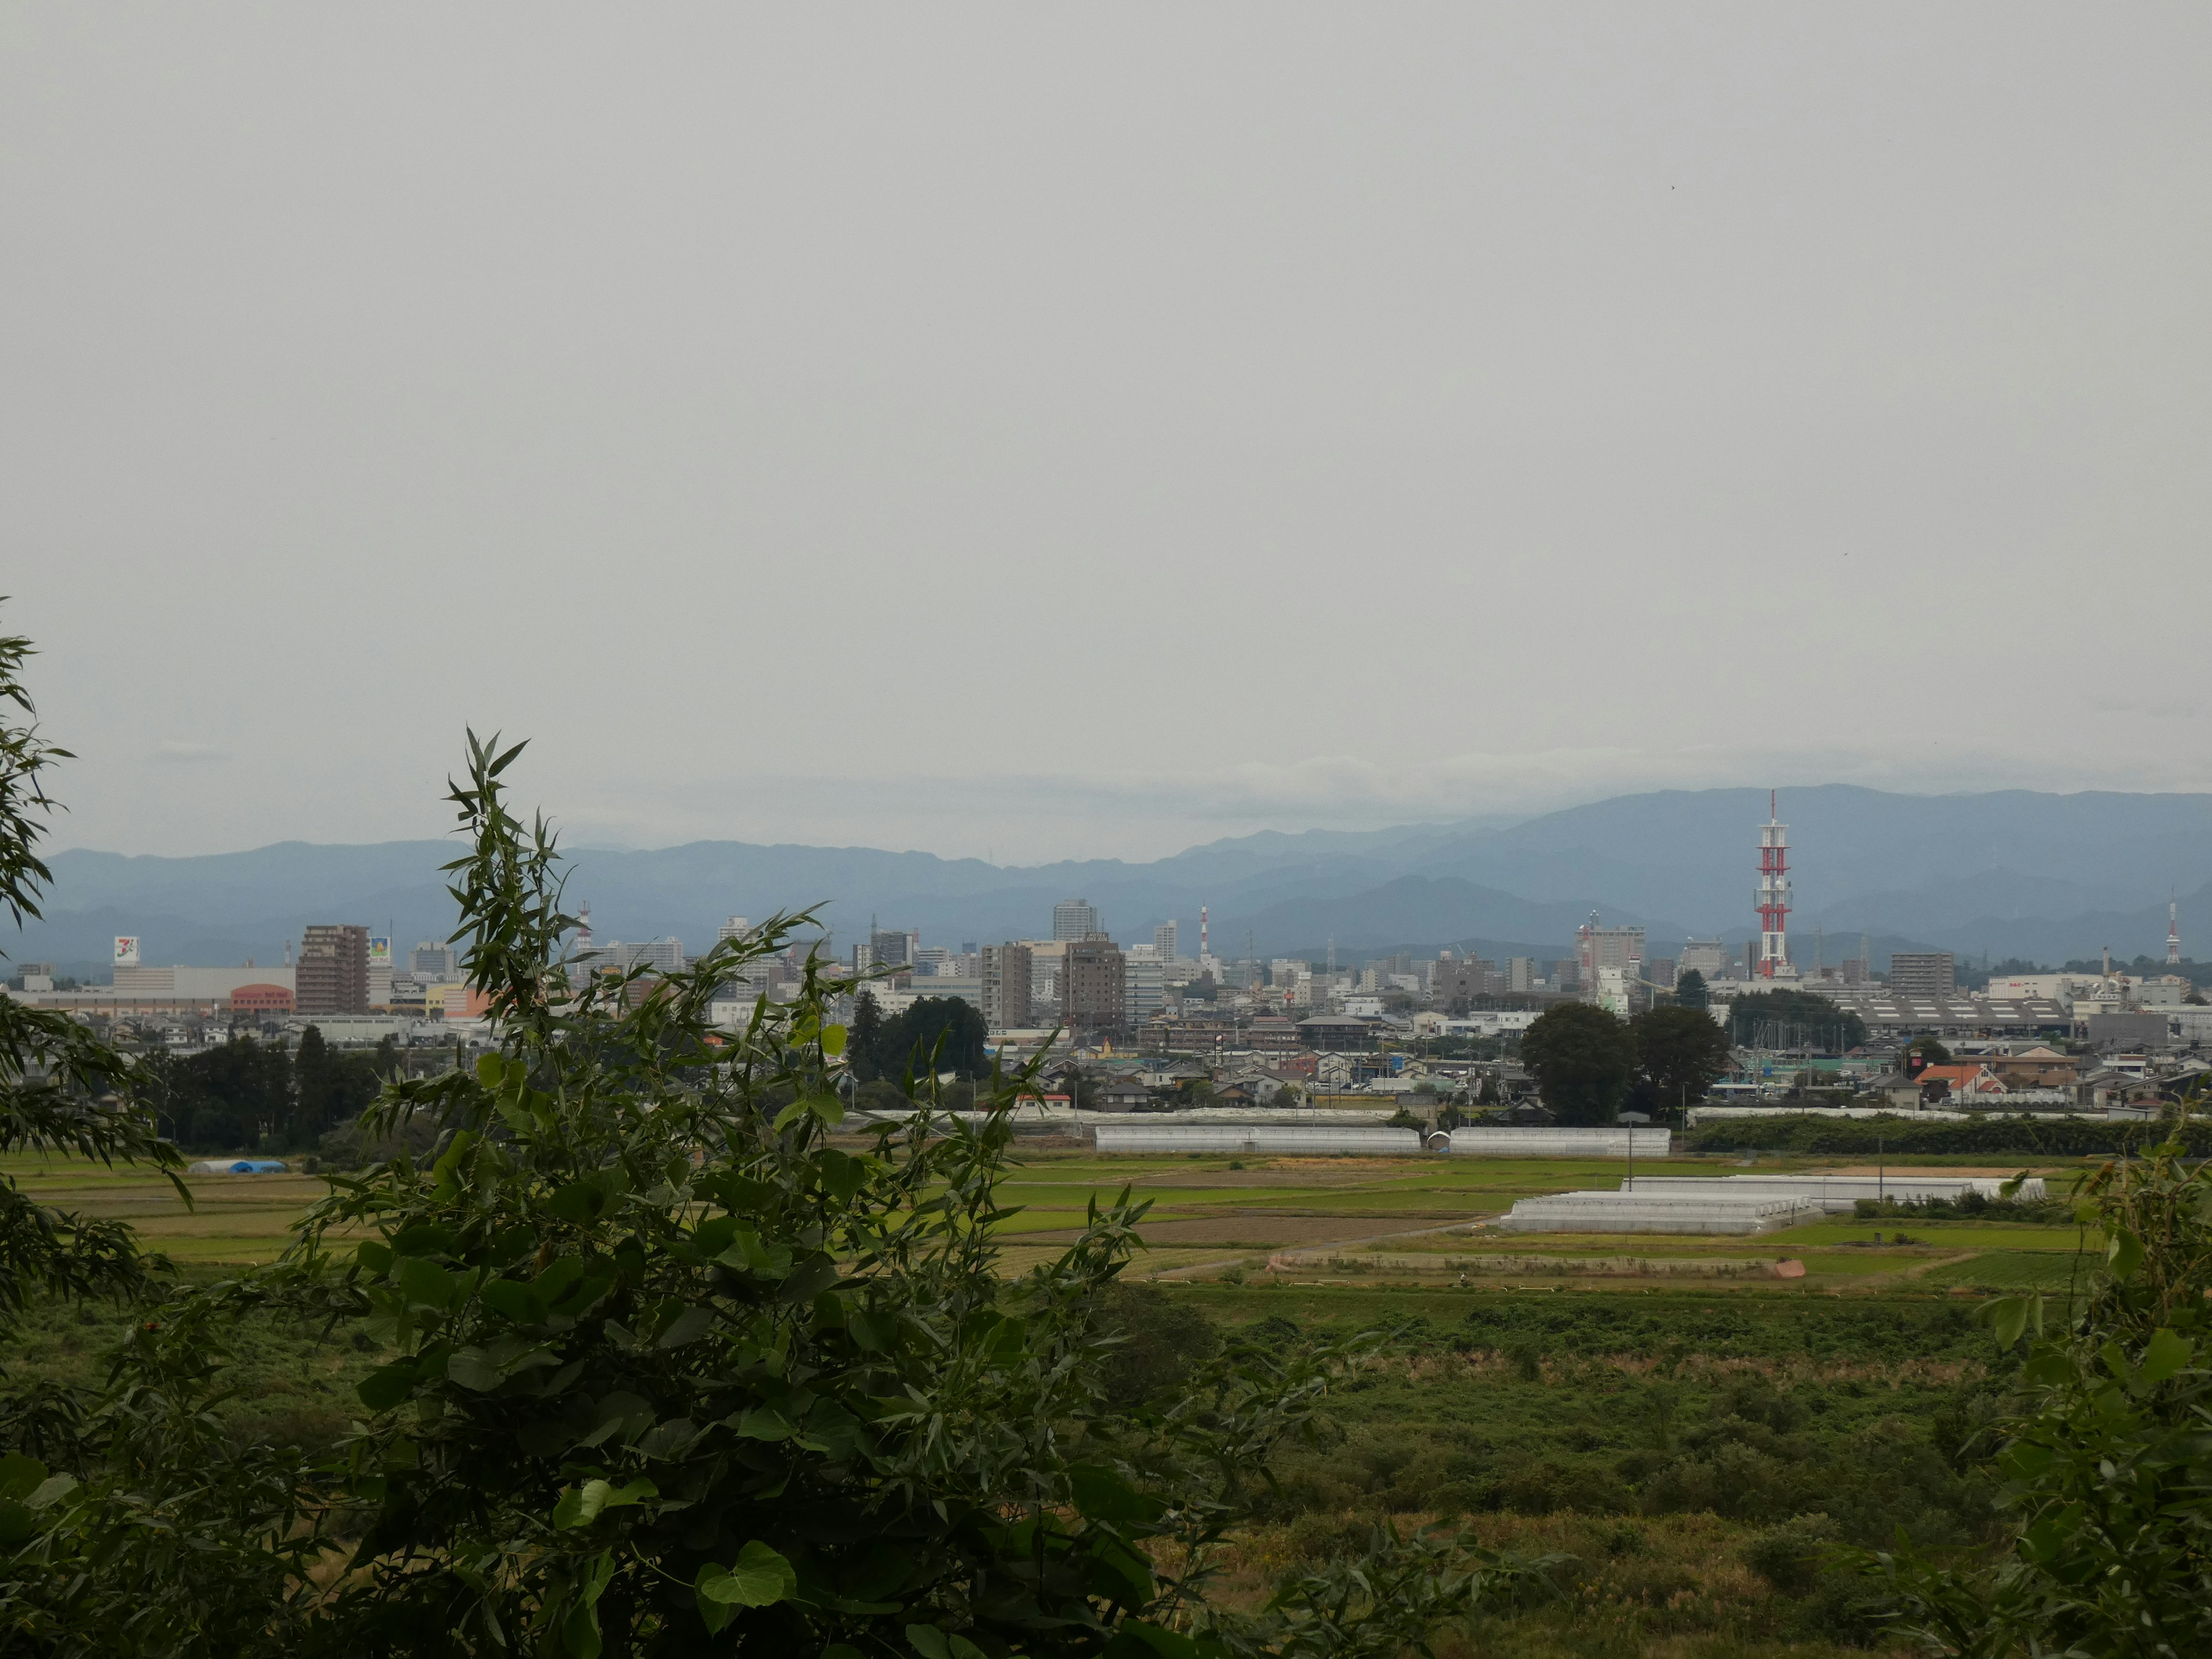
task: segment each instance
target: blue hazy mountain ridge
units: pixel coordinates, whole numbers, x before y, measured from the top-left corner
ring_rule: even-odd
[[[570,902],[589,900],[599,933],[635,940],[673,933],[702,948],[724,917],[823,903],[825,924],[848,943],[871,923],[917,928],[933,944],[1035,936],[1048,931],[1051,904],[1078,894],[1096,903],[1109,932],[1127,942],[1172,917],[1194,937],[1199,905],[1210,906],[1217,952],[1319,951],[1334,935],[1340,951],[1461,945],[1477,939],[1557,954],[1593,907],[1607,923],[1643,921],[1659,952],[1686,932],[1740,939],[1750,930],[1756,825],[1766,817],[1765,790],[1665,791],[1618,797],[1528,819],[1408,825],[1377,831],[1267,832],[1206,843],[1158,861],[1082,860],[1018,868],[914,852],[709,841],[648,851],[580,850],[571,863]],[[1926,797],[1827,785],[1784,792],[1801,932],[1824,927],[1838,957],[1859,933],[1968,951],[2057,960],[2111,946],[2124,957],[2160,949],[2169,891],[2181,894],[2185,945],[2212,933],[2212,795],[1994,793]],[[417,841],[356,847],[286,843],[210,857],[161,858],[72,850],[55,854],[46,920],[27,927],[11,955],[73,963],[104,963],[112,934],[139,934],[149,962],[274,960],[307,922],[344,920],[391,930],[399,948],[451,932],[453,909],[438,868],[459,851],[455,842]]]

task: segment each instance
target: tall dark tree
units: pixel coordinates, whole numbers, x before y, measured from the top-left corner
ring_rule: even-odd
[[[1678,978],[1674,992],[1676,1006],[1703,1010],[1709,1006],[1709,994],[1704,976],[1698,970],[1693,969],[1684,971]]]
[[[874,1045],[878,1072],[887,1078],[903,1078],[910,1064],[917,1073],[949,1072],[971,1080],[988,1075],[989,1066],[987,1052],[988,1028],[979,1010],[962,999],[923,997],[884,1024]]]
[[[878,1002],[872,991],[863,988],[855,996],[848,1049],[853,1074],[860,1084],[877,1080],[882,1073],[878,1060],[884,1023]]]
[[[1595,1004],[1559,1003],[1540,1016],[1522,1036],[1521,1061],[1537,1081],[1544,1103],[1563,1122],[1581,1126],[1613,1122],[1634,1080],[1638,1066],[1637,1048],[1627,1024]]]
[[[1701,1008],[1674,1006],[1653,1008],[1630,1021],[1641,1079],[1659,1111],[1672,1113],[1702,1098],[1711,1085],[1731,1067],[1734,1052],[1724,1030]]]
[[[354,1121],[375,1097],[386,1075],[370,1056],[335,1050],[325,1042],[318,1027],[310,1025],[303,1035],[294,1062],[295,1107],[289,1144],[306,1146],[327,1131]]]

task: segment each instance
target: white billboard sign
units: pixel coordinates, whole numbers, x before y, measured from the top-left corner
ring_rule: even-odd
[[[140,965],[140,939],[135,936],[117,936],[114,939],[114,951],[113,965],[119,967],[135,967]]]

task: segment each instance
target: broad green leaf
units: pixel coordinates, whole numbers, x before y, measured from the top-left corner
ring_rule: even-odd
[[[479,1138],[476,1132],[464,1129],[456,1132],[446,1152],[436,1161],[432,1169],[433,1181],[441,1183],[449,1178],[465,1160]]]
[[[1087,1518],[1117,1525],[1143,1526],[1158,1520],[1165,1506],[1158,1499],[1139,1492],[1115,1471],[1097,1465],[1079,1464],[1069,1468],[1071,1494],[1078,1511]]]
[[[769,1407],[757,1407],[746,1411],[733,1426],[738,1437],[773,1443],[791,1438],[797,1431],[794,1426],[779,1413]]]
[[[18,1498],[0,1498],[0,1546],[14,1547],[29,1539],[37,1528],[37,1518],[29,1505]]]
[[[701,1223],[693,1234],[693,1244],[705,1255],[712,1257],[726,1249],[733,1239],[738,1224],[735,1218],[725,1215],[709,1218]]]
[[[716,1320],[716,1311],[710,1306],[693,1306],[683,1310],[661,1331],[656,1340],[656,1346],[664,1350],[680,1346],[698,1340],[712,1330]]]
[[[410,1302],[442,1310],[453,1303],[456,1289],[455,1279],[446,1269],[423,1257],[410,1256],[401,1262],[396,1278],[397,1285]]]
[[[821,1046],[824,1054],[833,1057],[842,1055],[846,1050],[848,1033],[847,1028],[841,1024],[831,1024],[824,1026],[821,1032]]]
[[[716,1562],[702,1564],[695,1577],[695,1605],[709,1633],[719,1633],[732,1617],[733,1603],[714,1599],[708,1593],[709,1586],[719,1583],[727,1577],[727,1570]]]
[[[2194,1344],[2168,1328],[2156,1330],[2148,1345],[2136,1374],[2138,1381],[2148,1386],[2166,1380],[2188,1364],[2194,1353]]]
[[[487,1090],[496,1092],[502,1087],[504,1067],[502,1057],[496,1054],[487,1054],[478,1058],[476,1066],[476,1073],[480,1085]]]
[[[889,1312],[863,1312],[849,1313],[847,1321],[847,1328],[855,1346],[867,1352],[882,1352],[891,1347],[896,1340],[898,1327],[897,1316]]]
[[[416,1223],[403,1228],[392,1240],[392,1248],[402,1256],[427,1255],[447,1250],[452,1243],[452,1235],[446,1227],[434,1223]]]
[[[533,1324],[544,1322],[547,1311],[543,1299],[532,1287],[514,1280],[495,1279],[485,1283],[479,1291],[480,1300],[502,1317],[516,1324]]]
[[[2142,1242],[2130,1231],[2122,1229],[2108,1231],[2106,1254],[2108,1270],[2115,1279],[2124,1280],[2132,1277],[2141,1267],[2142,1257]]]
[[[25,1498],[47,1479],[47,1467],[40,1460],[19,1452],[12,1452],[0,1457],[0,1498]]]
[[[372,1273],[380,1275],[389,1271],[394,1260],[393,1251],[384,1244],[374,1241],[364,1241],[356,1248],[356,1259],[361,1267]]]
[[[926,1659],[951,1659],[951,1648],[945,1634],[933,1626],[909,1624],[905,1629],[907,1638],[914,1649]]]
[[[653,1482],[641,1479],[618,1487],[605,1480],[594,1478],[565,1492],[556,1505],[552,1523],[559,1528],[572,1528],[588,1525],[607,1510],[635,1505],[659,1494]]]
[[[2039,1329],[2039,1298],[2025,1296],[2012,1296],[1995,1299],[1984,1306],[1984,1312],[1992,1326],[1996,1340],[2000,1347],[2008,1349],[2019,1341],[2033,1320]]]
[[[497,1388],[507,1380],[507,1371],[493,1362],[482,1348],[467,1346],[457,1351],[447,1361],[446,1374],[448,1379],[461,1387],[477,1392],[488,1392]]]
[[[796,1574],[784,1556],[763,1542],[753,1540],[744,1546],[732,1566],[711,1578],[704,1570],[696,1585],[696,1594],[707,1601],[728,1605],[764,1607],[788,1599],[797,1591]]]
[[[75,1477],[64,1473],[52,1475],[33,1490],[26,1501],[33,1511],[47,1508],[77,1487],[78,1484]]]
[[[599,1659],[603,1644],[595,1604],[587,1603],[574,1608],[562,1622],[562,1638],[564,1648],[575,1659]]]
[[[399,1360],[380,1367],[356,1384],[356,1392],[365,1406],[374,1413],[392,1410],[408,1397],[420,1376],[416,1363],[411,1360]]]
[[[556,1218],[579,1224],[586,1224],[599,1216],[604,1197],[603,1189],[596,1181],[578,1180],[565,1183],[546,1199],[543,1207]]]

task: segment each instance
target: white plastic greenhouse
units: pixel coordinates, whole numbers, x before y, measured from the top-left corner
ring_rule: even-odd
[[[1665,1158],[1669,1154],[1672,1131],[1662,1127],[1462,1127],[1450,1131],[1449,1150],[1453,1154],[1508,1158],[1582,1157],[1627,1158],[1632,1144],[1636,1158]]]
[[[1095,1124],[1096,1145],[1101,1153],[1229,1152],[1270,1155],[1346,1156],[1350,1155],[1412,1156],[1421,1152],[1421,1135],[1416,1128],[1327,1125],[1140,1123],[1125,1121]]]
[[[1821,1218],[1820,1206],[1803,1199],[1759,1194],[1697,1196],[1595,1191],[1581,1191],[1521,1200],[1498,1224],[1506,1231],[1598,1233],[1754,1234],[1770,1232]]]
[[[1858,1199],[1887,1199],[1901,1202],[1954,1198],[1970,1190],[1995,1200],[2006,1182],[2002,1177],[1882,1176],[1758,1175],[1721,1177],[1640,1176],[1623,1180],[1620,1189],[1644,1196],[1663,1196],[1676,1200],[1749,1194],[1796,1198],[1817,1204],[1831,1213],[1850,1212]],[[2017,1195],[2026,1201],[2040,1201],[2047,1195],[2044,1180],[2033,1176],[2022,1182]]]

